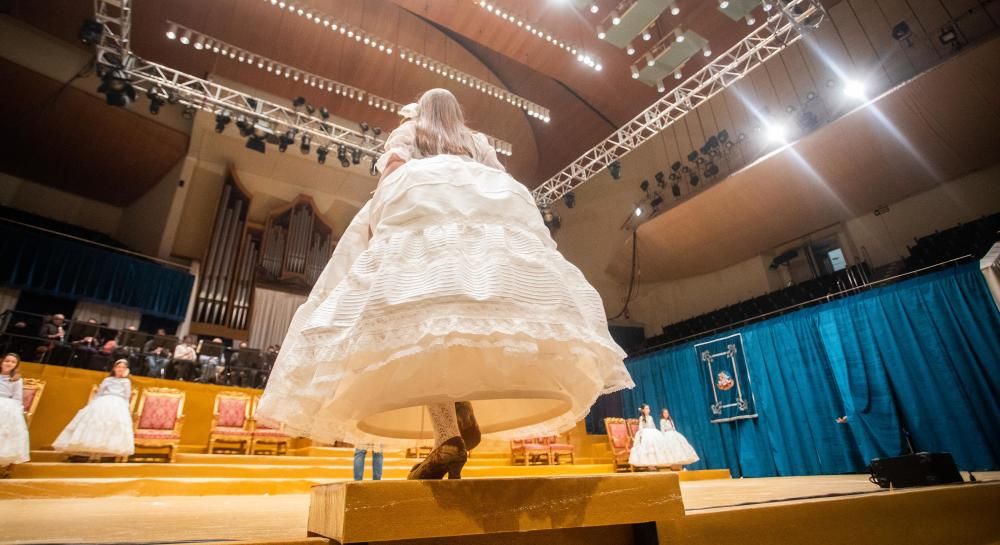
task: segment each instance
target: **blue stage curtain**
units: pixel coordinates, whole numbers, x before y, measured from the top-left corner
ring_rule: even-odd
[[[592,415],[591,427],[598,429],[596,419],[606,416],[634,416],[640,403],[648,402],[656,413],[662,406],[670,409],[680,431],[687,436],[703,459],[691,468],[730,468],[735,475],[756,476],[830,474],[862,471],[871,458],[898,455],[906,449],[901,429],[908,430],[916,450],[952,452],[960,467],[972,470],[995,469],[1000,463],[1000,317],[978,269],[970,264],[851,296],[738,329],[742,335],[759,418],[718,424],[709,423],[709,393],[704,386],[693,345],[703,339],[636,358],[626,363],[638,387],[621,395],[623,413],[612,414],[613,408],[604,405]],[[836,417],[847,415],[847,424],[836,424]]]
[[[7,223],[0,221],[0,255],[3,259],[3,265],[0,269],[0,284],[21,289],[133,308],[147,314],[178,321],[184,319],[194,279],[188,272],[153,262]]]

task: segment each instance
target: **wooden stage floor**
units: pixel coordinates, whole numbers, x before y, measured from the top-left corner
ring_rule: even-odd
[[[117,497],[97,498],[0,500],[0,543],[139,543],[220,540],[265,540],[300,539],[305,537],[309,497],[306,493],[268,496],[205,496]],[[686,510],[690,515],[752,504],[813,501],[835,495],[893,494],[869,483],[864,475],[789,477],[682,482],[681,487]],[[1000,472],[976,473],[979,481],[1000,481]]]

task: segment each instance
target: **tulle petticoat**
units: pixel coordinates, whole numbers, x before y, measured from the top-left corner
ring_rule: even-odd
[[[17,400],[2,397],[0,401],[0,467],[26,462],[30,459],[30,449],[28,429],[25,422],[23,404]]]
[[[102,395],[95,398],[77,413],[71,422],[60,434],[52,445],[54,450],[74,454],[112,456],[128,456],[134,454],[134,438],[132,422],[127,400],[115,395]]]
[[[287,431],[323,441],[381,442],[432,437],[431,427],[424,405],[450,401],[471,401],[485,437],[508,438],[560,432],[575,426],[599,395],[634,385],[622,361],[625,354],[610,337],[600,297],[579,271],[559,254],[528,191],[505,173],[450,155],[410,161],[386,179],[340,240],[335,253],[306,303],[296,313],[258,410],[263,419],[284,423]]]
[[[687,465],[695,463],[700,459],[696,452],[685,437],[679,432],[672,430],[661,432],[663,434],[667,457],[670,461],[670,465]]]

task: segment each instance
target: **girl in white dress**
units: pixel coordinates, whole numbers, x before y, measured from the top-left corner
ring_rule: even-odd
[[[653,469],[658,467],[671,465],[667,454],[664,436],[656,427],[648,404],[643,403],[639,410],[639,427],[635,434],[629,457],[629,462],[631,466]]]
[[[127,359],[119,359],[114,363],[111,375],[102,381],[93,399],[80,411],[60,434],[52,445],[54,450],[72,454],[94,457],[125,457],[134,454],[134,435],[129,405],[131,394],[131,384]]]
[[[665,408],[661,410],[660,429],[664,437],[664,444],[671,468],[675,470],[680,470],[682,466],[691,464],[697,462],[699,458],[694,449],[683,435],[677,431],[673,420],[668,410]]]
[[[29,437],[24,415],[23,394],[23,380],[18,371],[20,362],[18,354],[10,353],[5,355],[0,363],[0,472],[4,478],[9,474],[10,466],[28,461],[30,452]]]
[[[411,444],[413,439],[434,437],[437,448],[410,473],[410,478],[458,478],[468,453],[465,437],[504,439],[553,434],[576,426],[599,395],[634,386],[623,364],[624,353],[610,337],[601,298],[578,270],[559,254],[528,189],[506,173],[486,137],[467,128],[457,99],[445,89],[432,89],[399,112],[408,119],[389,136],[376,166],[383,174],[376,191],[339,240],[336,250],[305,304],[295,314],[258,408],[261,418],[282,423],[292,433],[328,442]]]

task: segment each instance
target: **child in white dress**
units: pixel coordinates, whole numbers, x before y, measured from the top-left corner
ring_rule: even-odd
[[[305,304],[296,312],[257,411],[264,420],[283,423],[290,432],[325,442],[405,444],[434,436],[436,449],[409,474],[414,479],[457,478],[479,435],[503,440],[546,435],[573,428],[600,395],[634,386],[623,363],[624,353],[610,336],[601,298],[581,273],[559,253],[528,189],[506,173],[486,137],[467,128],[458,100],[445,89],[432,89],[399,112],[408,119],[390,134],[376,168],[384,174],[371,200],[364,206],[341,237],[331,259]]]
[[[635,467],[654,469],[658,467],[671,465],[666,453],[665,441],[661,432],[657,430],[648,404],[643,403],[640,408],[639,427],[635,434],[628,462]]]
[[[694,449],[682,434],[678,432],[668,410],[665,408],[661,410],[660,429],[664,439],[664,446],[667,458],[672,469],[676,470],[680,470],[682,466],[691,464],[697,462],[699,458]]]
[[[9,472],[10,466],[28,461],[30,453],[29,436],[24,416],[23,393],[23,380],[18,372],[20,361],[18,354],[10,353],[5,355],[0,363],[0,475],[6,477]]]
[[[131,384],[127,359],[118,359],[113,366],[111,375],[102,381],[94,397],[85,407],[81,409],[52,445],[54,450],[72,454],[94,457],[125,457],[134,454],[134,438],[131,414],[129,408],[131,393]]]

